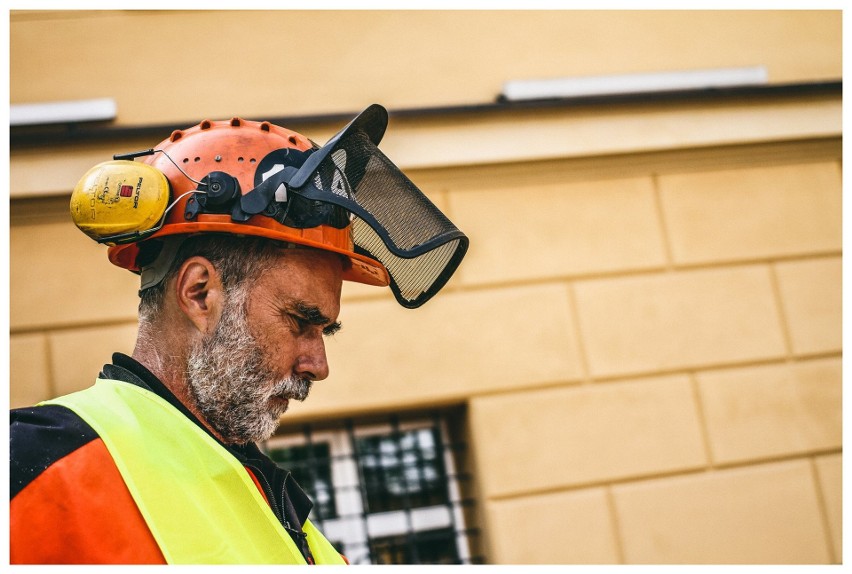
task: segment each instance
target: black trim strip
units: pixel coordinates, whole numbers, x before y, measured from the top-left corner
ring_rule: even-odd
[[[98,437],[95,431],[75,413],[66,407],[57,404],[10,410],[10,501],[50,466]]]
[[[825,81],[673,91],[513,101],[508,101],[498,97],[495,102],[449,106],[406,108],[388,111],[391,118],[416,118],[544,109],[556,109],[666,102],[685,102],[706,100],[751,99],[771,97],[786,97],[842,95],[842,80]],[[201,120],[196,119],[188,122],[131,126],[115,126],[101,122],[32,126],[16,126],[10,128],[10,151],[19,148],[52,146],[82,142],[93,142],[140,138],[163,139],[175,129],[186,129]],[[349,122],[358,112],[333,113],[270,117],[265,119],[271,123],[291,127],[308,124]]]

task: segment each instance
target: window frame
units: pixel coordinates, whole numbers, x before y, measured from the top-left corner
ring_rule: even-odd
[[[302,446],[324,442],[328,443],[331,482],[337,517],[320,517],[311,512],[311,520],[352,564],[370,564],[372,558],[370,548],[371,540],[447,528],[452,529],[459,564],[470,564],[473,558],[462,505],[463,499],[446,416],[442,415],[430,417],[424,416],[400,420],[390,416],[387,421],[356,424],[350,422],[342,428],[321,428],[289,429],[275,435],[260,445],[264,453],[274,449]],[[364,509],[366,494],[354,444],[360,438],[385,437],[423,429],[436,432],[439,442],[434,445],[442,461],[447,490],[447,502],[436,505],[368,513]]]

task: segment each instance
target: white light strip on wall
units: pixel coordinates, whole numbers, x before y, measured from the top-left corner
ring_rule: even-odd
[[[669,72],[628,74],[622,75],[574,77],[534,80],[515,80],[504,83],[502,95],[506,100],[514,101],[540,99],[659,92],[767,84],[768,75],[765,66],[751,67],[695,70]]]
[[[117,109],[116,102],[111,98],[102,98],[98,99],[30,104],[10,104],[10,126],[35,125],[111,120],[116,117]]]

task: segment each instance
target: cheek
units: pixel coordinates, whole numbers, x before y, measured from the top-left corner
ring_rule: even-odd
[[[298,351],[296,342],[287,328],[279,323],[266,322],[251,330],[258,332],[253,334],[268,366],[280,371],[289,371],[296,362]]]

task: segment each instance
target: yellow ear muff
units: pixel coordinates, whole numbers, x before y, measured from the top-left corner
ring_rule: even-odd
[[[70,208],[72,219],[79,229],[95,240],[101,240],[119,234],[150,229],[159,223],[167,207],[169,199],[169,184],[162,172],[147,164],[124,160],[114,160],[101,163],[90,169],[78,182],[71,195]]]

